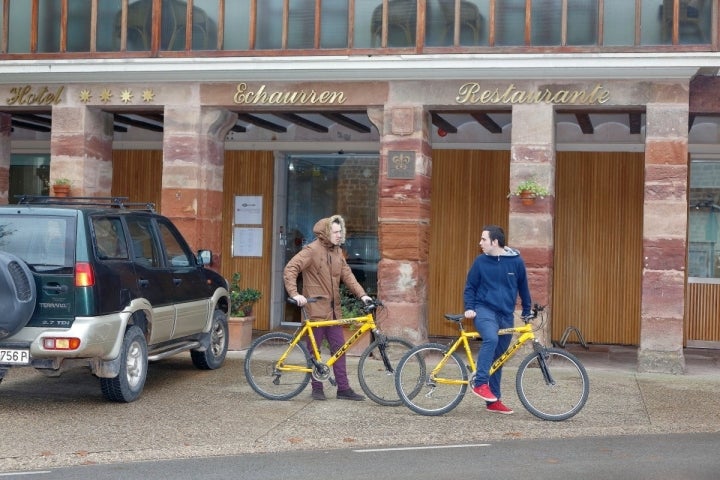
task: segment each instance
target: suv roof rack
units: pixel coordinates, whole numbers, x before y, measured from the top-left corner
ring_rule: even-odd
[[[55,205],[82,206],[87,206],[111,208],[144,210],[155,213],[155,204],[151,202],[127,202],[128,197],[60,197],[33,195],[16,195],[19,204],[26,205],[32,204]]]

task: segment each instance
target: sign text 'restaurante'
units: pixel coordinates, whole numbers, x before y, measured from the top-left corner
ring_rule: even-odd
[[[610,92],[598,83],[592,90],[581,89],[571,90],[559,89],[554,91],[547,88],[535,90],[523,90],[516,88],[514,84],[510,84],[504,91],[498,88],[484,90],[479,83],[471,82],[463,85],[459,88],[456,102],[462,104],[537,104],[541,103],[582,105],[603,104],[609,100]]]
[[[344,92],[340,91],[317,91],[313,90],[275,91],[268,91],[263,83],[256,91],[248,90],[247,83],[238,83],[233,100],[237,104],[281,105],[326,104],[342,104],[346,102],[346,98]]]

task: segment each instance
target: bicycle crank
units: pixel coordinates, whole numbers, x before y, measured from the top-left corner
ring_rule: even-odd
[[[329,379],[331,371],[327,365],[323,363],[316,363],[314,367],[312,372],[312,376],[315,380],[320,381],[325,381]]]

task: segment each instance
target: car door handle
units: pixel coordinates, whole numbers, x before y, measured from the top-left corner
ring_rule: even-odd
[[[175,286],[179,286],[182,282],[182,279],[178,278],[173,278],[173,283]]]
[[[138,280],[138,284],[141,288],[145,288],[149,286],[149,280],[145,279],[140,279]]]

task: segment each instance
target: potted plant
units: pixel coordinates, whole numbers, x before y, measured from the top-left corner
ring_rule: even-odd
[[[549,192],[547,188],[541,185],[533,178],[522,181],[518,184],[515,190],[515,195],[519,196],[524,205],[532,205],[536,197],[542,197],[548,194]]]
[[[229,294],[230,298],[230,316],[228,319],[229,335],[228,350],[242,350],[248,348],[252,340],[252,329],[254,320],[253,311],[254,305],[262,298],[262,294],[259,290],[252,288],[240,288],[241,273],[235,271],[229,283],[230,290]]]
[[[69,194],[71,185],[71,181],[67,178],[61,177],[55,180],[53,184],[53,192],[56,197],[67,197]]]

